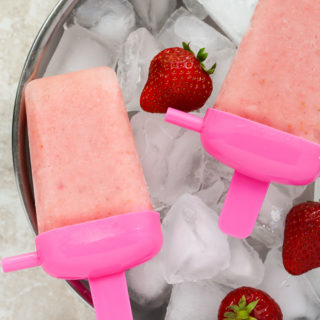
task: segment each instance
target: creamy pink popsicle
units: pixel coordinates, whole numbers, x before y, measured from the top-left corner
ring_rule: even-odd
[[[320,144],[320,0],[260,0],[256,8],[250,27],[239,48],[236,56],[216,103],[216,108],[225,111],[268,125],[315,142]]]
[[[149,194],[136,149],[126,110],[116,75],[112,69],[105,67],[101,67],[62,75],[34,80],[28,84],[25,91],[29,139],[34,189],[39,232],[43,232],[60,227],[135,211],[152,210]]]

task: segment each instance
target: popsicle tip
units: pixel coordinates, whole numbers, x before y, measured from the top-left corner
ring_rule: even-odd
[[[170,108],[170,106],[167,110],[166,114],[165,115],[165,121],[168,122],[172,122],[170,121],[173,115],[173,118],[176,110],[174,108]]]
[[[30,252],[32,253],[28,253],[20,255],[9,257],[3,258],[1,261],[1,266],[4,273],[30,268],[40,266],[41,264],[40,260],[37,254],[37,252]]]
[[[10,258],[2,258],[0,264],[1,264],[1,268],[3,272],[3,273],[7,273],[11,271],[10,264]]]
[[[203,119],[201,117],[172,108],[168,108],[165,117],[165,121],[184,128],[192,130],[197,132],[201,132],[203,123]]]

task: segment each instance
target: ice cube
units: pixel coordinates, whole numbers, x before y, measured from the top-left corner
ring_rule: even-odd
[[[270,184],[268,191],[259,214],[257,222],[252,234],[251,236],[263,242],[268,247],[277,247],[282,246],[285,221],[286,216],[292,207],[296,197],[300,197],[302,192],[305,190],[306,186],[287,186],[275,184]]]
[[[137,13],[147,28],[151,29],[153,33],[156,33],[163,25],[167,18],[174,10],[176,8],[177,2],[176,0],[131,0]]]
[[[225,197],[230,185],[230,183],[234,170],[227,166],[222,163],[211,156],[203,150],[204,155],[203,166],[203,178],[199,193],[198,192],[194,194],[198,196],[210,207],[220,214],[224,201]]]
[[[313,200],[316,201],[320,201],[320,177],[319,177],[315,180],[314,184],[313,193]]]
[[[309,281],[317,295],[320,300],[320,268],[316,268],[309,271],[305,274],[305,276]]]
[[[147,309],[160,307],[162,305],[169,299],[171,290],[171,286],[167,283],[164,277],[164,273],[163,258],[162,251],[157,256],[147,262],[129,270],[126,274],[127,282],[131,298],[137,303],[141,306],[143,306]]]
[[[203,173],[202,168],[203,159],[202,146],[200,142],[200,137],[197,133],[189,131],[184,131],[183,135],[182,135],[176,139],[174,147],[171,151],[170,157],[168,159],[168,177],[166,183],[163,202],[166,198],[166,202],[170,204],[174,203],[179,196],[184,193],[193,193],[199,190],[202,182]]]
[[[206,23],[190,13],[185,9],[181,7],[173,13],[159,33],[158,38],[159,42],[165,47],[172,47],[176,46],[181,47],[183,41],[187,42],[191,42],[191,48],[196,54],[200,48],[206,48],[208,55],[208,59],[204,62],[207,67],[211,67],[214,63],[218,63],[214,73],[211,77],[213,82],[213,91],[210,97],[207,101],[204,108],[200,110],[204,111],[209,107],[213,106],[229,69],[235,54],[236,49],[233,43],[228,39]]]
[[[194,194],[197,196],[208,206],[214,210],[219,213],[221,209],[220,204],[223,195],[226,190],[225,184],[223,182],[219,177],[217,181],[213,182],[211,186],[201,190]]]
[[[86,28],[90,28],[96,25],[104,14],[105,10],[109,9],[108,8],[108,4],[107,1],[101,0],[89,0],[85,1],[82,1],[78,7],[74,10],[74,19],[76,23]]]
[[[206,18],[208,15],[207,11],[205,9],[202,5],[198,0],[183,0],[184,5],[186,6],[189,11],[200,19],[202,20]]]
[[[264,262],[269,251],[269,248],[265,246],[262,242],[250,236],[251,237],[246,238],[247,241],[251,247],[255,249],[255,250],[259,255],[259,256],[263,262]]]
[[[134,301],[131,300],[132,309],[133,317],[134,320],[163,320],[165,316],[167,307],[167,303],[155,309],[151,309],[147,308],[144,306],[137,305]]]
[[[169,124],[164,121],[164,115],[152,114],[144,112],[139,112],[131,118],[131,125],[144,173],[149,189],[153,205],[157,211],[158,210],[166,206],[165,200],[165,187],[168,177],[168,157],[173,149],[176,138],[182,134],[183,129]]]
[[[231,181],[234,171],[233,169],[227,166],[221,162],[217,160],[206,152],[204,150],[204,177],[203,186],[201,187],[205,188],[211,186],[217,179],[217,177],[220,178],[226,182],[225,184],[228,188]]]
[[[256,5],[258,0],[198,0],[203,6],[207,11],[210,16],[221,28],[238,46],[244,34],[248,28],[250,21]]]
[[[265,275],[262,283],[259,288],[268,293],[279,305],[282,311],[284,320],[293,320],[299,318],[308,317],[308,319],[315,319],[319,312],[317,304],[319,302],[311,285],[304,275],[298,276],[293,276],[286,272],[283,266],[281,253],[279,249],[272,249],[268,254],[265,263]]]
[[[154,207],[158,210],[172,204],[178,197],[184,193],[194,193],[199,191],[202,182],[203,172],[202,161],[203,153],[199,135],[195,133],[172,125],[165,122],[163,115],[152,114],[144,112],[139,112],[131,118],[131,125],[145,176],[148,184],[152,200]]]
[[[61,74],[100,66],[104,66],[115,67],[117,58],[113,50],[104,43],[101,38],[82,27],[77,25],[73,25],[65,30],[55,51],[49,63],[44,76],[49,76]]]
[[[302,196],[305,192],[307,188],[307,186],[305,185],[300,186],[288,185],[275,184],[280,191],[281,189],[281,192],[288,196],[288,198],[294,202],[294,201]],[[312,200],[311,198],[307,200]]]
[[[142,112],[138,112],[131,118],[131,124],[142,165],[153,203],[156,209],[160,211],[173,204],[176,199],[184,193],[196,194],[210,207],[219,212],[220,212],[226,192],[229,186],[232,175],[234,170],[226,166],[209,155],[204,150],[201,145],[199,134],[165,123],[163,115],[153,114]]]
[[[194,281],[207,279],[211,278],[230,265],[230,251],[227,236],[219,230],[217,223],[218,218],[216,213],[205,205],[198,197],[187,194],[183,194],[171,208],[163,221],[163,226],[164,244],[163,248],[165,277],[168,282],[173,284],[188,281]]]
[[[161,47],[147,29],[143,28],[140,28],[130,34],[122,47],[118,63],[117,74],[123,94],[126,105],[128,110],[136,110],[140,109],[140,96],[148,77],[150,63],[154,56],[161,51]]]
[[[257,252],[250,246],[246,240],[243,240],[229,237],[229,240],[231,256],[230,266],[226,269],[213,278],[216,282],[235,288],[242,286],[250,286],[254,287],[261,283],[263,279],[264,273],[264,266],[262,261]]]
[[[211,281],[200,281],[198,282],[187,282],[175,285],[173,288],[165,320],[208,320],[217,319],[218,312],[221,302],[230,290],[229,288],[220,285]]]
[[[111,46],[118,46],[124,42],[129,34],[135,27],[135,14],[132,5],[126,0],[92,0],[85,2],[78,7],[75,12],[75,22],[84,27],[88,28],[102,37]]]

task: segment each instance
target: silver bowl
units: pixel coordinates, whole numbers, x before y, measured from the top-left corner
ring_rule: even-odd
[[[41,28],[31,48],[25,63],[20,79],[16,96],[13,115],[12,132],[12,146],[14,170],[19,193],[28,220],[35,235],[38,233],[37,219],[36,215],[29,153],[27,129],[26,116],[24,100],[24,87],[27,82],[37,78],[42,77],[58,43],[63,33],[63,26],[68,20],[72,18],[72,10],[81,0],[60,0],[54,9],[48,17]],[[69,285],[88,305],[92,306],[92,300],[88,282],[84,280],[82,281],[66,281]],[[320,198],[320,182],[311,185],[307,189],[304,195],[299,200]],[[164,319],[166,308],[165,305],[148,314],[148,318],[155,320]],[[141,311],[137,305],[132,300],[134,318],[138,319]]]

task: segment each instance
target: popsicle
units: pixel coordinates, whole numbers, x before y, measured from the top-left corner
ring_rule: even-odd
[[[320,39],[318,31],[320,27],[320,2],[311,0],[292,1],[288,0],[260,0],[252,20],[250,29],[244,37],[218,98],[215,107],[219,110],[233,113],[251,120],[259,122],[315,142],[320,144]]]
[[[43,232],[55,228],[135,211],[152,210],[152,207],[147,187],[139,160],[125,106],[115,73],[112,69],[104,68],[98,68],[55,77],[50,77],[32,81],[26,88],[26,103],[29,139],[36,208],[39,232]]]
[[[127,113],[115,72],[106,66],[57,76],[34,80],[27,85],[25,91],[29,141],[36,210],[40,235],[36,239],[37,252],[29,254],[5,259],[1,262],[5,272],[40,265],[51,275],[65,279],[89,279],[94,305],[98,319],[123,320],[132,319],[130,304],[125,279],[124,271],[153,257],[160,249],[162,242],[159,214],[153,211],[147,187],[136,149]]]
[[[214,109],[209,109],[204,119],[182,113],[172,109],[168,110],[166,121],[200,132],[203,145],[210,154],[236,170],[218,223],[222,230],[231,235],[242,238],[246,237],[251,233],[270,181],[287,184],[309,184],[319,175],[320,135],[319,127],[320,123],[320,38],[317,31],[320,26],[320,2],[311,0],[294,1],[290,0],[259,0],[248,31],[242,41],[218,98]]]

